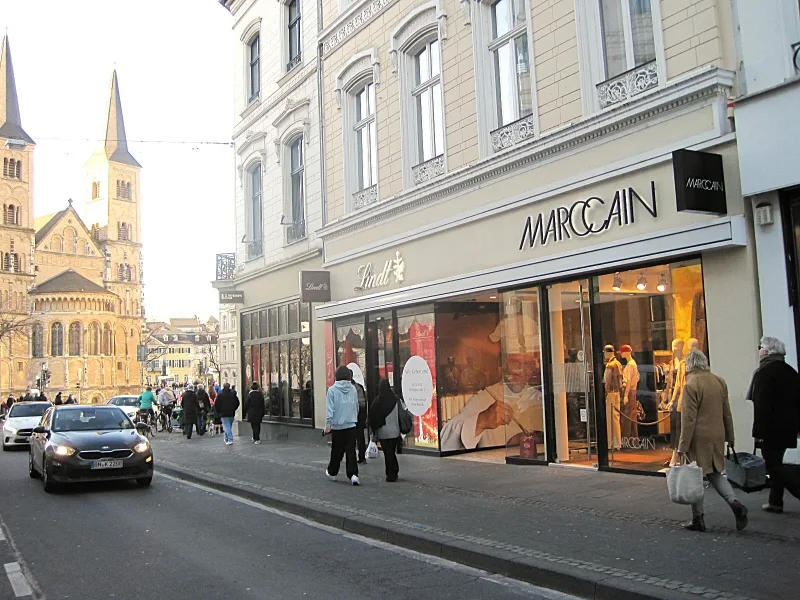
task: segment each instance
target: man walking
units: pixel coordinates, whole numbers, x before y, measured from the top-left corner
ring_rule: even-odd
[[[230,384],[225,383],[222,390],[216,399],[214,407],[222,421],[224,434],[225,444],[229,445],[233,444],[234,437],[232,428],[236,412],[240,404],[239,400],[231,390]]]
[[[189,384],[183,393],[181,399],[181,403],[184,425],[184,433],[188,439],[191,439],[193,429],[197,424],[197,419],[199,411],[199,406],[193,385]]]
[[[347,366],[340,366],[336,371],[336,383],[328,389],[326,400],[326,415],[324,435],[332,434],[331,456],[329,465],[325,473],[330,480],[334,480],[338,474],[343,456],[346,456],[346,473],[353,486],[360,485],[356,452],[356,439],[359,403],[355,387],[352,383],[352,372]]]

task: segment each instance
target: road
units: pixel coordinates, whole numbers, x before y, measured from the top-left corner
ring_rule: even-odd
[[[125,483],[83,485],[53,495],[45,494],[39,480],[30,479],[27,473],[27,452],[0,452],[0,559],[5,568],[0,574],[0,599],[92,600],[96,599],[139,600],[143,597],[165,597],[176,600],[324,598],[328,599],[383,598],[417,600],[421,597],[443,599],[505,599],[571,600],[566,596],[335,530],[208,489],[157,474],[151,487],[145,490]]]

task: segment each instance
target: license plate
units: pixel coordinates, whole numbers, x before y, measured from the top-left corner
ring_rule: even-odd
[[[123,461],[118,459],[101,459],[99,460],[92,461],[91,465],[91,469],[108,469],[123,468]]]

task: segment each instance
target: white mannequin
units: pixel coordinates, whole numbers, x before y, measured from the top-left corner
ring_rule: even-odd
[[[677,378],[681,363],[684,359],[684,353],[685,341],[679,338],[672,340],[672,350],[673,356],[670,362],[669,381],[665,395],[660,407],[662,410],[671,411],[673,404],[673,396],[678,383]]]
[[[638,438],[637,392],[638,384],[640,380],[640,376],[637,363],[632,355],[632,348],[628,345],[624,345],[620,347],[620,355],[627,361],[623,371],[624,391],[622,402],[622,411],[621,424],[622,438]]]

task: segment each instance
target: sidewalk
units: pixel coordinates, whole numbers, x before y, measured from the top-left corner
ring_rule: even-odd
[[[221,438],[196,437],[189,441],[177,434],[153,439],[157,470],[255,500],[336,527],[586,598],[616,600],[653,598],[676,599],[785,599],[798,597],[798,565],[800,561],[800,502],[787,496],[784,516],[769,515],[759,510],[767,492],[738,495],[751,511],[748,530],[736,534],[732,512],[712,490],[706,493],[706,523],[710,530],[704,534],[685,532],[679,526],[690,518],[690,509],[670,503],[664,478],[590,472],[561,467],[526,467],[401,454],[399,483],[384,482],[383,457],[360,466],[361,487],[351,487],[344,477],[344,464],[337,483],[329,482],[323,473],[329,458],[325,448],[268,442],[257,446],[239,437],[233,446],[225,446]]]

